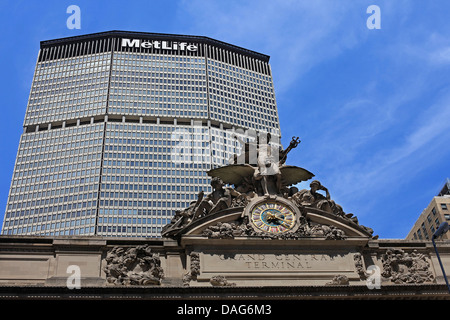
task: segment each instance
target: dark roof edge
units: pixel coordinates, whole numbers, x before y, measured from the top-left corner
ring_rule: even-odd
[[[107,31],[82,35],[61,38],[41,41],[40,46],[41,49],[47,47],[55,45],[92,39],[112,37],[136,37],[158,39],[166,39],[168,38],[179,41],[187,41],[213,44],[214,45],[230,50],[238,51],[238,52],[255,57],[266,62],[270,59],[269,55],[264,54],[218,40],[204,36],[182,35],[178,34],[158,33],[113,30],[111,31]]]

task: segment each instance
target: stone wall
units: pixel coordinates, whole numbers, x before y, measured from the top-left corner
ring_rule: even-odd
[[[116,290],[120,288],[153,288],[158,291],[173,288],[172,292],[194,288],[209,290],[215,287],[227,287],[231,290],[254,288],[301,288],[311,287],[328,289],[338,286],[343,294],[366,287],[366,295],[379,289],[396,291],[400,287],[416,286],[417,290],[428,290],[432,286],[436,296],[448,294],[438,260],[431,242],[398,240],[377,240],[362,238],[350,238],[343,240],[305,239],[289,240],[240,238],[226,239],[211,239],[201,236],[186,236],[179,241],[168,239],[127,239],[91,237],[58,237],[0,236],[0,286],[6,296],[17,289],[42,288],[43,292],[49,288],[70,289],[79,285],[80,289]],[[445,268],[450,271],[450,241],[437,241],[438,250]]]

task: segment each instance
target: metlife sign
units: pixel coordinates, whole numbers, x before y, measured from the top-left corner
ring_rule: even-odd
[[[198,46],[194,44],[189,44],[185,42],[166,41],[152,40],[130,39],[122,38],[121,45],[122,47],[137,48],[150,48],[167,50],[182,51],[189,51],[194,52],[198,50]]]

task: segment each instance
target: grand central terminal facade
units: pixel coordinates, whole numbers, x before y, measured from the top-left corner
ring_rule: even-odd
[[[221,300],[234,299],[269,300],[322,299],[330,300],[347,299],[446,299],[450,297],[442,266],[450,266],[450,242],[436,241],[436,251],[430,241],[380,239],[371,228],[359,224],[357,217],[349,213],[332,199],[328,190],[308,170],[285,163],[288,152],[299,144],[295,137],[287,149],[280,151],[280,162],[265,161],[234,163],[208,171],[211,181],[212,192],[208,194],[199,193],[198,199],[185,208],[176,212],[171,222],[164,227],[161,238],[122,238],[91,236],[54,236],[0,235],[0,295],[2,299],[15,300],[20,299],[161,300]],[[301,181],[310,181],[310,189],[299,190],[294,186]],[[267,152],[267,145],[261,143],[256,146],[258,152]]]

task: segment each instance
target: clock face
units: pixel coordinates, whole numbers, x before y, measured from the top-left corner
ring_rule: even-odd
[[[296,223],[295,213],[290,209],[286,206],[280,203],[276,202],[264,202],[259,204],[258,204],[251,210],[250,215],[250,220],[253,225],[258,229],[265,232],[279,234],[277,233],[282,233],[292,230]]]

